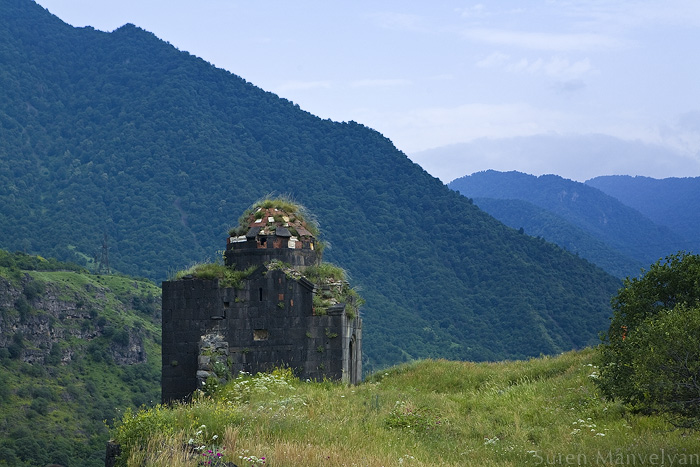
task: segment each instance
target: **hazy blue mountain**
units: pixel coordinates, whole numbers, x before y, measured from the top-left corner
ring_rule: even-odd
[[[625,276],[638,274],[640,265],[645,266],[680,249],[684,241],[666,227],[656,224],[636,210],[595,188],[554,175],[534,176],[517,172],[486,171],[459,178],[450,183],[449,187],[468,197],[526,201],[541,208],[575,226],[607,245],[608,249],[599,250],[599,245],[578,245],[572,250],[594,262],[612,273]],[[509,225],[517,224],[522,213],[512,210],[492,213]],[[487,205],[482,199],[481,206],[488,210]],[[611,255],[609,249],[617,252],[617,257]],[[550,233],[544,237],[555,241]],[[538,230],[531,225],[529,232]],[[615,266],[616,258],[623,260]],[[551,226],[550,230],[564,228]],[[543,218],[543,222],[551,221]]]
[[[658,179],[638,176],[604,176],[586,180],[586,184],[596,188],[634,208],[658,224],[666,226],[684,238],[683,249],[697,253],[700,249],[700,177]]]
[[[514,199],[474,198],[474,203],[482,209],[514,229],[523,229],[523,233],[536,237],[541,237],[562,247],[569,251],[578,255],[597,265],[611,274],[621,278],[636,274],[644,267],[648,265],[624,255],[581,227],[552,212],[526,201]]]
[[[111,267],[125,273],[160,280],[195,261],[216,260],[225,246],[227,230],[251,203],[271,192],[290,195],[316,215],[328,247],[324,258],[346,268],[364,297],[364,346],[368,369],[413,358],[432,357],[471,360],[513,358],[552,353],[597,342],[598,332],[608,327],[609,300],[620,284],[619,280],[553,244],[518,234],[452,191],[408,159],[386,137],[358,123],[323,120],[282,99],[170,45],[132,24],[109,33],[67,25],[30,0],[0,0],[0,232],[0,247],[51,256],[89,266],[107,233]]]

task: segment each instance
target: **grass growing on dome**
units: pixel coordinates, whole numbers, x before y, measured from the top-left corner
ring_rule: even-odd
[[[290,225],[295,218],[300,221],[305,227],[314,237],[318,237],[320,234],[318,223],[314,216],[302,205],[294,201],[289,196],[281,196],[273,197],[269,195],[252,204],[241,216],[238,220],[238,225],[230,229],[228,233],[232,236],[237,236],[244,235],[248,230],[251,216],[258,220],[264,217],[264,210],[269,209],[277,209],[284,212],[290,216]],[[277,222],[281,222],[281,216],[274,216]]]

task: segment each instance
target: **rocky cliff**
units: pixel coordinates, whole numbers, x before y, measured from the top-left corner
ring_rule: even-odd
[[[46,282],[25,271],[19,281],[13,281],[0,277],[0,348],[7,348],[12,356],[30,364],[41,364],[51,357],[57,357],[63,364],[73,361],[75,347],[60,345],[72,340],[88,342],[100,337],[111,338],[113,344],[107,346],[108,357],[120,366],[145,362],[147,357],[140,328],[120,327],[99,312],[111,308],[119,316],[134,308],[134,295],[126,296],[126,302],[110,300],[107,295],[110,289],[86,281],[78,291],[59,282]],[[159,308],[159,297],[144,290],[144,285],[134,280],[132,284],[134,294],[146,292],[145,301],[152,306],[154,316]],[[137,296],[136,301],[144,301],[143,297]]]
[[[160,331],[160,288],[148,281],[117,275],[94,275],[77,267],[17,253],[11,254],[0,250],[0,465],[22,465],[103,466],[109,425],[124,409],[157,404],[160,397],[161,336]]]

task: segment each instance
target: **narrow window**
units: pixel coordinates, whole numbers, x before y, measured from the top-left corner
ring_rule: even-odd
[[[259,288],[259,301],[263,301],[263,289],[261,288]]]
[[[253,331],[253,335],[254,341],[263,341],[268,340],[269,334],[268,330],[264,329],[256,329]]]

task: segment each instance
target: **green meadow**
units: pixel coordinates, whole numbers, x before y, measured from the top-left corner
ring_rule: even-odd
[[[700,433],[676,428],[659,415],[630,412],[621,404],[603,399],[593,381],[598,377],[594,348],[549,357],[493,363],[477,363],[436,360],[423,360],[396,366],[369,376],[361,385],[349,386],[333,382],[313,382],[296,380],[290,370],[277,370],[270,374],[242,375],[230,382],[201,394],[192,403],[129,411],[111,429],[112,436],[122,445],[121,465],[169,466],[226,465],[226,461],[241,466],[408,466],[633,465],[700,465]]]

